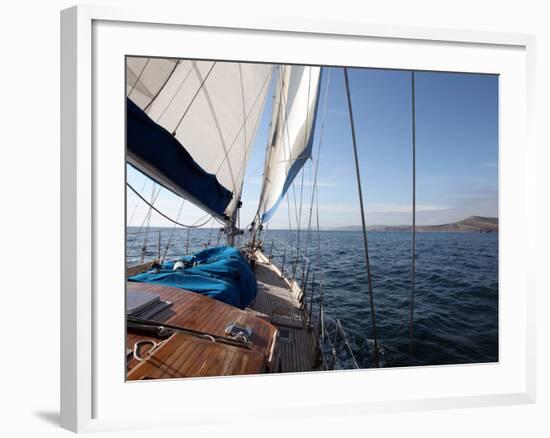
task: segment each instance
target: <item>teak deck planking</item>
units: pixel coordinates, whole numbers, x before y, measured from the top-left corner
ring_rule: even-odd
[[[233,346],[224,345],[181,333],[176,333],[163,343],[153,354],[133,368],[128,374],[128,380],[158,379],[173,378],[257,374],[261,373],[265,367],[266,358],[260,353]]]
[[[164,300],[169,301],[173,304],[149,319],[216,335],[224,335],[225,326],[235,322],[251,326],[253,333],[250,340],[252,344],[250,351],[227,345],[220,345],[192,336],[179,334],[168,339],[147,359],[141,363],[133,359],[128,361],[128,379],[188,377],[258,373],[265,370],[265,358],[270,358],[270,372],[302,372],[320,369],[319,349],[315,331],[307,326],[307,315],[298,299],[302,292],[295,282],[291,282],[282,276],[281,271],[260,251],[256,251],[255,272],[258,284],[257,296],[248,308],[244,311],[199,294],[174,288],[144,283],[127,282],[127,290],[139,290],[158,294]],[[136,341],[153,338],[129,331],[127,335],[127,348],[132,348]],[[148,350],[144,347],[145,357]]]
[[[150,320],[204,332],[214,335],[225,336],[224,330],[230,324],[235,322],[250,326],[253,330],[250,338],[251,346],[250,352],[254,353],[266,358],[271,358],[277,336],[277,330],[274,326],[262,319],[242,310],[199,294],[174,288],[145,283],[127,282],[127,289],[147,292],[157,294],[164,300],[170,301],[172,305],[153,316],[149,318]],[[145,339],[154,339],[158,342],[163,340],[128,330],[126,340],[127,348],[131,350],[137,341]],[[127,362],[128,372],[137,366],[139,362],[133,358]],[[241,350],[249,352],[239,347],[232,347]],[[143,348],[143,352],[147,353],[147,348]],[[208,351],[221,350],[217,349],[208,349]],[[231,347],[224,344],[223,347]],[[128,378],[133,374],[129,373]]]
[[[302,291],[295,282],[291,282],[282,276],[280,270],[270,262],[268,258],[261,252],[257,250],[256,255],[255,271],[258,284],[258,292],[256,298],[246,311],[261,317],[268,321],[279,329],[279,336],[275,361],[278,372],[300,372],[320,369],[320,354],[315,331],[307,327],[307,316],[298,298]],[[282,335],[288,333],[288,340]]]

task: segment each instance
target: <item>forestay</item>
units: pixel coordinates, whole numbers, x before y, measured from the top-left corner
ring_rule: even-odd
[[[268,90],[273,67],[267,64],[239,63],[134,57],[127,57],[127,97],[148,115],[150,119],[171,134],[205,172],[214,176],[221,186],[231,192],[232,196],[225,207],[225,217],[232,219],[240,198],[247,163]],[[127,161],[169,189],[212,211],[200,197],[189,196],[189,191],[175,184],[162,168],[151,165],[129,151]]]
[[[264,178],[258,213],[262,222],[268,221],[272,217],[295,177],[311,155],[320,83],[321,68],[305,66],[280,66],[277,81],[277,89],[272,118],[270,137],[267,149],[267,159],[264,171]]]

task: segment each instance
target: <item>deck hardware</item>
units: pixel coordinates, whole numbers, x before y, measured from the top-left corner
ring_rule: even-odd
[[[188,328],[165,323],[160,323],[149,320],[127,316],[127,324],[136,324],[136,329],[140,324],[144,328],[155,328],[160,332],[164,330],[172,332],[177,332],[212,340],[214,342],[226,344],[249,349],[251,348],[250,343],[245,343],[243,339],[239,340],[233,338],[217,335]]]

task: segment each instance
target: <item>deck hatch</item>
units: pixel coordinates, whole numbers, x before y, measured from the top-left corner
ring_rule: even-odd
[[[126,298],[126,311],[127,315],[134,315],[138,313],[160,301],[160,295],[142,291],[128,290]]]

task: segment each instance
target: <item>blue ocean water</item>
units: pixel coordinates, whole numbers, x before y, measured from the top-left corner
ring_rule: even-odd
[[[411,285],[411,234],[399,232],[370,232],[368,235],[377,331],[383,367],[398,366],[477,363],[498,361],[498,233],[417,233],[416,250],[416,277],[414,331],[412,355],[409,355],[409,316]],[[316,233],[310,236],[309,258],[312,262],[309,281],[314,281],[313,294],[313,318],[317,321],[320,287],[323,291],[324,317],[327,335],[333,338],[337,318],[342,323],[356,359],[360,367],[373,367],[373,338],[362,233],[353,231],[321,231],[319,235],[321,254],[319,258]],[[274,262],[280,267],[285,256],[285,271],[301,279],[305,264],[298,263],[295,270],[293,262],[296,258],[295,248],[298,237],[296,232],[269,230],[264,241],[264,253],[273,255]],[[202,249],[209,241],[211,245],[223,244],[224,236],[216,229],[175,230],[167,258]],[[135,229],[128,229],[128,242],[129,263],[139,261],[144,234],[136,240]],[[158,229],[149,229],[146,258],[155,257],[158,253]],[[351,358],[346,356],[346,351],[341,345],[339,366],[345,368],[352,367]],[[163,229],[161,235],[161,255],[170,236],[170,229]],[[248,240],[247,235],[239,237],[242,244]],[[300,238],[303,245],[307,237],[303,232]]]

